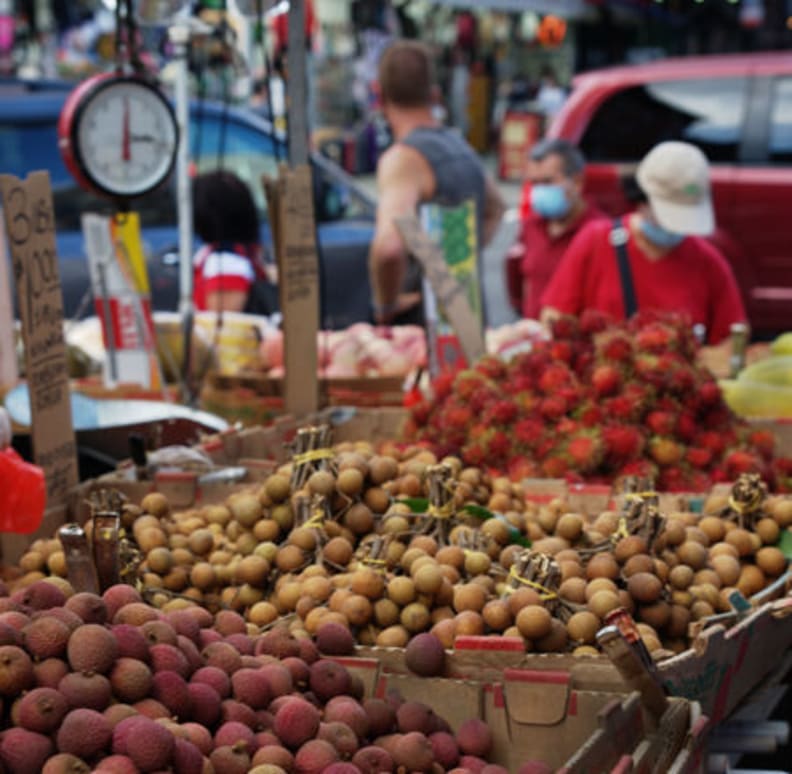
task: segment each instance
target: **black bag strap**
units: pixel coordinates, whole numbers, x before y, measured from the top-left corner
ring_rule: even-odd
[[[627,319],[633,316],[637,310],[637,303],[627,249],[627,244],[629,236],[627,229],[623,226],[621,219],[617,218],[612,221],[612,228],[609,235],[609,241],[613,245],[618,264],[622,289],[625,313]]]

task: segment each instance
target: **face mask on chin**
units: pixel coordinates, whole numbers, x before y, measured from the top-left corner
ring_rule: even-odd
[[[566,217],[571,209],[571,204],[563,186],[556,184],[536,184],[531,187],[530,198],[531,210],[544,219],[560,219]]]
[[[640,229],[646,239],[654,245],[663,249],[672,249],[681,243],[686,236],[669,231],[658,224],[642,216],[640,222]]]

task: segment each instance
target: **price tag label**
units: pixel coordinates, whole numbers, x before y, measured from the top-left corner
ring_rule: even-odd
[[[25,349],[26,375],[31,406],[33,451],[35,463],[45,470],[48,506],[64,501],[68,492],[78,483],[79,476],[72,419],[66,348],[63,336],[63,303],[55,238],[55,224],[50,181],[47,172],[34,172],[24,181],[10,175],[0,175],[0,193],[2,199],[5,228],[15,283]]]

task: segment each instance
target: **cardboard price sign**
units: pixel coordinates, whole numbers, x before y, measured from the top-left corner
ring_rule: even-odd
[[[421,264],[426,278],[432,287],[438,304],[443,310],[448,321],[456,333],[468,363],[473,363],[485,354],[485,344],[479,321],[472,310],[464,287],[452,274],[446,262],[442,250],[421,227],[419,220],[414,215],[396,219],[397,227],[408,249]]]
[[[18,378],[14,330],[13,310],[8,257],[6,247],[5,231],[3,225],[3,219],[0,214],[0,388],[5,387],[9,388],[15,385]]]
[[[45,472],[48,507],[65,499],[67,494],[78,482],[79,477],[71,410],[70,388],[63,330],[63,303],[55,238],[55,224],[49,175],[45,172],[34,172],[24,181],[10,175],[0,175],[0,194],[2,198],[5,227],[12,263],[25,348],[26,374],[31,407],[34,460]]]
[[[319,405],[317,335],[319,324],[319,296],[318,263],[315,239],[311,171],[308,165],[301,165],[293,169],[282,167],[278,181],[264,180],[268,201],[279,274],[280,302],[283,318],[285,381],[285,404],[287,411],[299,416],[316,411]]]

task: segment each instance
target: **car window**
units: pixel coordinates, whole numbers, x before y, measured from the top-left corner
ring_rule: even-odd
[[[200,126],[195,116],[191,124],[191,151],[196,161],[197,171],[202,172],[222,168],[234,173],[249,185],[262,218],[267,212],[266,200],[262,180],[263,176],[277,177],[278,160],[273,156],[273,145],[271,139],[260,132],[237,121],[231,116],[224,119],[222,115],[200,116]]]
[[[769,157],[771,162],[785,164],[792,163],[792,77],[777,78],[775,85],[771,113],[770,138]]]
[[[747,94],[747,78],[720,78],[703,80],[681,80],[650,83],[620,91],[601,104],[583,135],[580,145],[588,160],[598,162],[637,162],[657,143],[668,140],[683,140],[698,146],[712,162],[728,163],[737,161]]]

